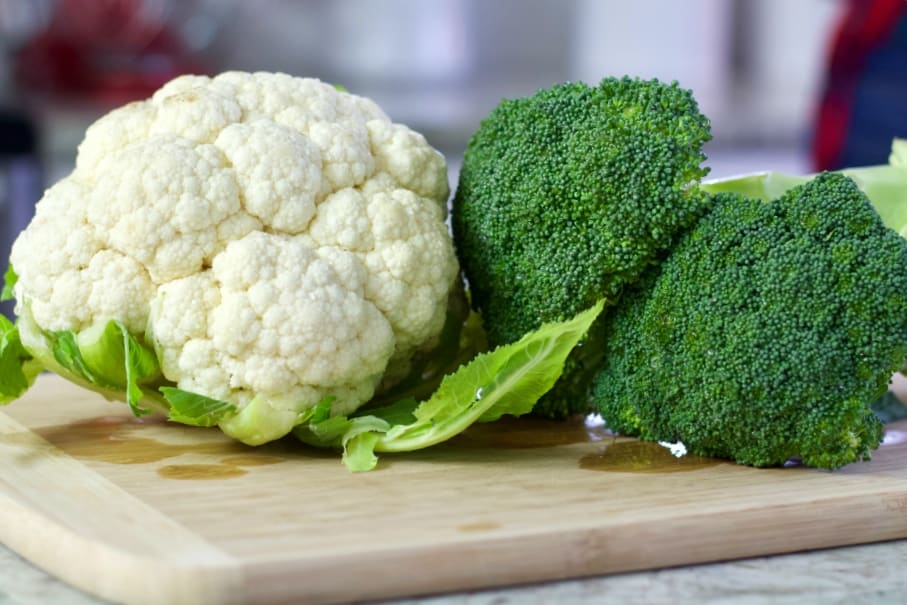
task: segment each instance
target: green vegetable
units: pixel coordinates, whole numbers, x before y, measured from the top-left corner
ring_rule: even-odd
[[[690,225],[706,208],[710,200],[694,186],[706,173],[702,146],[710,137],[710,127],[690,92],[672,84],[628,78],[607,78],[594,88],[578,82],[558,85],[529,97],[504,101],[488,115],[468,144],[453,203],[452,224],[458,254],[470,286],[475,308],[480,311],[492,346],[514,341],[545,322],[566,319],[602,299],[613,302],[626,284],[632,283],[681,230]],[[533,412],[544,416],[561,417],[587,410],[590,375],[600,361],[595,327],[587,342],[568,360],[564,378]]]
[[[691,453],[731,459],[754,466],[779,465],[797,455],[809,466],[833,468],[868,458],[881,439],[882,425],[869,406],[886,391],[891,375],[907,358],[907,242],[885,226],[855,182],[841,174],[825,173],[788,191],[776,201],[765,202],[733,194],[718,194],[713,209],[689,231],[661,264],[649,272],[639,287],[627,292],[607,320],[605,365],[596,379],[595,396],[606,425],[620,433],[658,441],[682,441]]]
[[[377,461],[374,452],[399,452],[420,449],[442,442],[459,433],[475,422],[487,422],[495,420],[506,414],[519,415],[528,413],[540,396],[550,389],[560,375],[566,357],[586,333],[603,308],[603,300],[566,322],[546,324],[512,344],[502,345],[491,352],[480,355],[454,373],[445,377],[437,391],[421,404],[409,398],[385,407],[360,410],[353,417],[328,416],[324,405],[310,422],[295,429],[294,434],[304,442],[320,446],[343,447],[344,461],[351,470],[361,471],[373,468]]]

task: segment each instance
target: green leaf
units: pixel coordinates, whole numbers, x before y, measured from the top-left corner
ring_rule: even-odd
[[[892,144],[892,149],[889,158],[889,164],[896,166],[907,166],[907,139],[899,138],[895,138]]]
[[[331,397],[326,397],[313,407],[310,413],[310,421],[313,423],[319,423],[328,419],[331,417],[332,404],[335,398]]]
[[[907,406],[890,390],[870,405],[873,412],[882,422],[886,424],[907,418]]]
[[[85,361],[78,346],[75,333],[71,331],[53,331],[48,334],[54,359],[66,370],[93,384],[106,388],[115,389],[117,386],[94,374]]]
[[[809,181],[811,177],[791,175],[777,172],[758,172],[754,173],[702,182],[701,188],[707,192],[714,194],[726,192],[741,194],[751,198],[760,199],[764,201],[769,201],[779,198],[789,189]]]
[[[461,432],[474,422],[486,422],[495,420],[506,414],[518,416],[529,412],[540,397],[550,390],[561,374],[566,357],[586,334],[592,323],[602,310],[605,301],[601,301],[593,307],[564,322],[547,324],[517,341],[481,355],[455,373],[446,377],[432,397],[418,406],[413,413],[416,419],[411,425],[396,425],[376,445],[377,451],[406,451],[430,446],[445,440]]]
[[[135,416],[151,413],[151,409],[141,406],[144,393],[140,385],[151,381],[159,376],[160,368],[155,354],[126,329],[122,323],[112,320],[102,324],[96,324],[77,334],[71,331],[57,331],[47,333],[53,357],[62,368],[92,385],[106,390],[122,392]]]
[[[10,263],[4,275],[4,284],[2,290],[0,290],[0,301],[6,301],[14,299],[14,288],[18,280],[18,277],[11,263]]]
[[[140,406],[141,401],[144,395],[140,383],[158,374],[160,369],[157,358],[153,351],[142,345],[120,322],[113,322],[121,333],[123,343],[127,392],[127,402],[137,416],[151,411]]]
[[[377,465],[378,459],[374,452],[377,443],[381,436],[380,432],[363,432],[350,439],[343,451],[342,460],[343,464],[352,472],[362,472],[371,470]]]
[[[318,421],[311,421],[305,425],[308,434],[303,437],[304,433],[301,430],[297,436],[307,443],[320,447],[341,447],[343,440],[345,434],[350,430],[354,423],[353,419],[342,415],[338,415]]]
[[[331,416],[333,397],[326,397],[309,410],[309,416],[293,430],[297,438],[306,443],[318,447],[342,447],[344,437],[353,425],[353,419],[343,415]]]
[[[237,408],[231,403],[172,387],[163,387],[159,389],[170,406],[168,420],[192,426],[207,427],[215,426],[226,417],[237,413]]]
[[[521,415],[529,412],[540,397],[552,387],[559,377],[568,354],[584,336],[595,319],[603,310],[604,300],[568,321],[547,324],[516,342],[480,355],[445,378],[432,396],[420,404],[408,398],[386,406],[364,410],[352,417],[336,416],[312,421],[293,430],[296,436],[309,444],[344,447],[344,462],[351,471],[371,470],[377,462],[374,452],[397,452],[417,450],[437,444],[458,434],[474,423],[493,421],[506,414]]]
[[[323,412],[316,415],[319,419],[300,426],[294,431],[294,435],[303,442],[318,447],[335,447],[343,449],[342,461],[350,471],[357,472],[371,470],[378,463],[374,451],[375,445],[380,437],[390,429],[391,425],[386,419],[371,415],[348,418],[344,416],[323,417]]]
[[[17,327],[5,316],[0,315],[0,404],[6,404],[16,399],[26,392],[41,369],[41,365],[34,361],[22,345]]]
[[[401,425],[410,424],[416,421],[414,413],[420,403],[414,398],[408,397],[387,405],[376,407],[360,408],[355,414],[356,416],[371,415],[382,418],[393,425]]]

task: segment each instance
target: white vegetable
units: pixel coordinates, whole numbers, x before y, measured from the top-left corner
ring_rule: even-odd
[[[449,192],[444,158],[417,133],[391,121],[373,102],[318,81],[280,74],[228,72],[215,77],[183,76],[168,83],[146,101],[129,104],[102,117],[87,130],[72,174],[48,190],[38,205],[35,218],[14,244],[10,261],[19,277],[14,290],[20,314],[31,318],[42,331],[81,331],[114,320],[155,348],[164,378],[179,388],[236,405],[241,412],[221,428],[252,444],[287,434],[301,414],[330,395],[334,413],[347,414],[370,398],[386,373],[400,374],[415,353],[432,345],[443,325],[448,295],[459,271],[445,220]],[[255,414],[265,405],[274,412],[265,429],[244,419],[242,412],[256,397]],[[23,329],[23,346],[37,350],[47,343]]]

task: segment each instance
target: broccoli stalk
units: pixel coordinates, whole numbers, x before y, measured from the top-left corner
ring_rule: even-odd
[[[882,438],[882,424],[872,413],[869,405],[885,392],[891,376],[907,358],[907,242],[886,226],[852,179],[841,174],[825,173],[769,202],[727,193],[717,195],[713,209],[687,233],[659,266],[648,272],[638,287],[626,292],[606,321],[606,360],[595,382],[595,399],[608,426],[620,433],[658,441],[682,441],[690,452],[757,466],[779,465],[798,455],[806,465],[831,469],[869,457]]]
[[[481,313],[491,345],[512,342],[546,322],[564,320],[602,299],[614,302],[626,284],[633,283],[666,247],[707,208],[710,199],[694,185],[705,175],[703,145],[710,137],[710,127],[689,90],[652,80],[605,78],[596,88],[580,83],[561,84],[524,98],[505,100],[487,116],[467,146],[452,209],[452,225],[459,257],[471,290],[473,305]],[[601,357],[600,326],[593,326],[585,343],[569,357],[563,377],[532,412],[545,416],[562,417],[589,409],[588,389]]]

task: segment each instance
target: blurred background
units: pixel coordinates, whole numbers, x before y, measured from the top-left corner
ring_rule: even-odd
[[[4,269],[10,242],[27,222],[43,189],[70,171],[85,127],[112,107],[147,95],[178,73],[214,73],[228,69],[281,71],[324,79],[375,99],[392,118],[420,131],[450,159],[452,184],[468,137],[485,114],[504,97],[526,95],[559,81],[578,80],[594,83],[604,76],[626,74],[677,81],[693,90],[704,112],[712,119],[714,138],[707,149],[714,177],[761,169],[797,172],[885,160],[892,135],[906,136],[907,96],[907,0],[634,0],[125,0],[0,0],[0,270]],[[861,111],[877,133],[859,144],[849,142]],[[901,122],[893,127],[878,108],[879,99]]]

